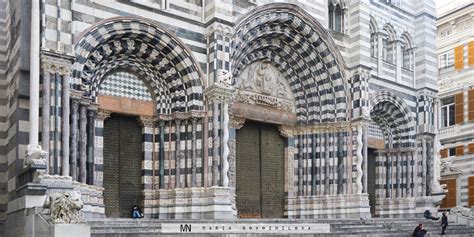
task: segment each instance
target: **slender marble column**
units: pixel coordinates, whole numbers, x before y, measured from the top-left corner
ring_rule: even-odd
[[[386,196],[387,198],[391,198],[391,178],[391,157],[389,153],[387,152],[385,153],[386,165],[386,185],[387,183],[386,190]]]
[[[397,197],[402,197],[401,190],[401,186],[402,182],[401,181],[402,179],[401,174],[401,170],[402,168],[401,163],[402,159],[401,152],[396,152],[394,154],[396,161],[396,179],[397,185],[396,193]]]
[[[214,100],[213,105],[213,152],[212,173],[212,186],[218,186],[219,174],[218,164],[219,160],[219,125],[218,116],[219,118],[218,102]]]
[[[87,183],[92,185],[93,183],[94,185],[94,174],[95,170],[94,165],[94,160],[95,132],[95,119],[96,111],[94,110],[89,110],[88,113],[88,122],[87,127],[88,125],[87,142]]]
[[[410,166],[410,176],[409,174],[410,180],[410,184],[409,182],[410,188],[409,187],[411,195],[411,197],[415,197],[416,196],[415,189],[415,185],[417,174],[417,170],[416,166],[417,166],[415,159],[415,154],[416,150],[409,152]]]
[[[165,158],[165,136],[165,123],[164,121],[160,121],[159,126],[160,132],[160,136],[159,155],[159,188],[162,189],[164,188],[164,182],[165,164],[164,166]]]
[[[180,120],[176,120],[175,122],[176,126],[176,130],[175,132],[176,136],[175,155],[175,187],[177,188],[181,188],[181,178],[180,180],[181,172],[181,147],[180,145],[181,141],[180,136],[181,126],[181,122]]]
[[[86,172],[87,150],[87,108],[85,105],[81,105],[80,110],[80,131],[79,129],[80,137],[80,152],[79,156],[80,160],[79,165],[80,170],[79,175],[79,181],[82,183],[86,183],[87,179],[86,178]]]
[[[432,166],[433,168],[433,162],[432,141],[431,139],[427,139],[425,140],[426,144],[426,196],[431,196],[431,185],[433,181],[433,171]]]
[[[31,18],[30,41],[30,87],[29,91],[30,95],[29,102],[29,149],[34,147],[41,149],[38,144],[39,120],[39,100],[40,62],[40,0],[35,0],[31,2]]]
[[[380,76],[382,75],[383,63],[383,37],[382,33],[377,33],[377,45],[378,49],[377,52],[378,56],[377,61],[377,75]]]
[[[70,145],[69,147],[70,131],[70,126],[69,122],[70,112],[70,89],[69,76],[67,71],[63,72],[62,85],[62,141],[61,139],[62,146],[62,165],[61,163],[62,171],[62,176],[69,176],[70,174],[69,158],[70,152],[69,153]]]
[[[426,179],[427,171],[426,169],[427,165],[427,161],[426,140],[424,137],[422,140],[422,183],[421,181],[422,189],[422,196],[425,196],[426,194],[426,189],[427,183]]]
[[[316,172],[317,165],[316,164],[316,149],[317,143],[316,145],[317,139],[317,134],[312,134],[312,144],[311,169],[311,195],[316,195]]]
[[[363,151],[362,149],[363,157],[363,175],[362,180],[363,184],[363,188],[362,192],[365,193],[367,193],[368,178],[368,128],[367,130],[368,125],[364,124],[363,126],[362,124],[363,134]]]
[[[298,195],[301,196],[303,195],[303,139],[303,135],[298,135]]]
[[[194,118],[192,120],[192,139],[191,158],[191,187],[196,187],[197,185],[196,178],[197,160],[197,154],[196,156],[197,144],[196,134],[197,126],[197,120],[198,119]]]
[[[343,194],[343,183],[344,173],[343,154],[343,135],[341,131],[340,130],[337,134],[337,174],[338,172],[337,179],[337,194]]]
[[[74,99],[72,100],[71,113],[72,113],[71,117],[72,121],[71,128],[71,153],[70,162],[71,164],[70,169],[70,174],[73,180],[78,180],[77,171],[78,149],[78,141],[79,143],[78,134],[78,112],[79,104],[78,100]]]
[[[325,160],[325,173],[324,178],[325,176],[325,182],[324,195],[330,195],[330,161],[329,142],[329,135],[327,130],[324,134],[325,136],[324,148],[325,150],[324,156]]]
[[[49,174],[50,163],[49,159],[50,155],[49,156],[50,148],[50,118],[51,120],[50,114],[51,84],[50,72],[48,66],[43,69],[43,84],[42,91],[43,89],[42,100],[43,103],[42,108],[42,147],[44,151],[48,152],[48,155],[44,158],[46,158],[46,174]]]
[[[223,177],[222,183],[223,187],[229,187],[229,178],[228,174],[229,170],[229,161],[228,163],[229,149],[228,145],[229,137],[229,125],[228,103],[229,102],[225,101],[222,104],[222,114],[223,118],[222,125],[222,138],[223,136],[222,143],[223,156],[222,159],[222,179]]]

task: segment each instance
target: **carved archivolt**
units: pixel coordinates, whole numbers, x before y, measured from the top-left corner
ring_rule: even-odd
[[[236,100],[244,103],[274,107],[281,110],[293,112],[295,111],[293,97],[290,87],[279,70],[267,61],[257,61],[247,67],[236,80],[236,86],[237,90]]]

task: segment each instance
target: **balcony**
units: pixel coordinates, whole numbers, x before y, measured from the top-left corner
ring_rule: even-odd
[[[442,143],[445,142],[453,142],[460,139],[466,139],[472,137],[474,137],[474,122],[464,122],[466,123],[458,124],[453,126],[442,128],[439,129],[439,138]]]

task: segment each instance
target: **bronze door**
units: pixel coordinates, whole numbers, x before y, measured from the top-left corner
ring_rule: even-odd
[[[113,114],[110,118],[105,121],[104,126],[104,170],[103,172],[105,212],[107,217],[131,217],[131,209],[133,205],[137,205],[142,206],[142,189],[141,180],[142,170],[141,165],[143,157],[142,148],[142,139],[141,128],[135,117],[122,116]]]
[[[242,218],[282,218],[284,214],[284,199],[285,195],[284,186],[284,140],[279,135],[277,127],[271,125],[247,122],[241,129],[237,130],[236,169],[236,202],[239,215]]]

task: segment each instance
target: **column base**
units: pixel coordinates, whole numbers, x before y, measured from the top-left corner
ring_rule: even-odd
[[[297,197],[292,197],[287,199],[287,202],[285,214],[288,218],[299,218],[303,219],[316,218],[325,218],[329,219],[334,218],[371,218],[368,194],[360,194],[358,195],[333,195],[319,196]]]
[[[155,205],[151,209],[152,214],[151,215],[152,218],[167,219],[232,219],[236,218],[235,199],[235,192],[232,188],[216,187],[209,187],[207,188],[183,188],[167,190],[163,189],[156,191]]]
[[[438,212],[438,208],[435,206],[439,205],[439,196],[425,196],[423,197],[415,197],[395,198],[391,198],[376,200],[375,216],[383,218],[423,218],[423,214],[426,210],[430,210],[434,214]]]

